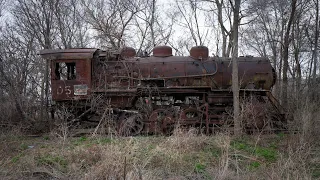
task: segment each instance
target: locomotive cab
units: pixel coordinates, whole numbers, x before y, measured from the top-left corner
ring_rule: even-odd
[[[98,50],[96,49],[71,49],[67,50],[43,50],[39,53],[42,57],[49,61],[51,71],[51,75],[52,99],[55,101],[62,101],[76,99],[87,99],[90,94],[91,82],[91,62],[95,52]]]

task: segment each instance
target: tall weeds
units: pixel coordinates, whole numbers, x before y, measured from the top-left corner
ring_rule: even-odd
[[[262,133],[250,135],[246,135],[236,138],[227,133],[219,133],[208,136],[199,134],[197,128],[188,130],[176,128],[172,136],[164,136],[112,137],[101,136],[97,132],[93,136],[69,138],[68,126],[64,126],[51,136],[36,138],[27,138],[17,130],[0,135],[1,142],[0,147],[0,179],[40,178],[53,179],[138,179],[247,179],[313,179],[320,178],[320,145],[318,141],[320,137],[319,129],[320,123],[320,112],[317,101],[307,97],[291,103],[292,107],[286,107],[292,110],[293,120],[290,121],[289,132],[274,134],[266,134]]]

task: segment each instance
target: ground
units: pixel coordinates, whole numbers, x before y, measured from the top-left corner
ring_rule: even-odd
[[[0,179],[174,179],[178,180],[183,179],[315,179],[320,178],[320,153],[318,145],[306,143],[300,134],[289,134],[291,133],[245,135],[237,138],[224,133],[209,136],[196,134],[191,130],[187,132],[176,130],[173,136],[149,136],[125,137],[111,137],[92,135],[70,138],[62,138],[50,134],[34,137],[17,135],[13,133],[1,135],[0,156]]]

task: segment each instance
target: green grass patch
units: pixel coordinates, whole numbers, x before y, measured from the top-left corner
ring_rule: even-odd
[[[24,154],[25,153],[19,153],[18,155],[14,156],[11,160],[12,163],[15,163],[19,161],[20,159]]]
[[[67,168],[67,162],[65,158],[61,156],[56,156],[48,154],[42,156],[40,156],[36,158],[36,161],[38,165],[43,165],[54,166],[58,168],[63,171],[64,170]]]
[[[87,141],[88,138],[84,136],[80,136],[82,137],[79,137],[78,141],[80,142],[84,142]]]
[[[98,144],[103,145],[112,143],[114,141],[110,138],[102,137],[103,138],[99,138],[94,141],[95,144]]]
[[[261,166],[260,162],[254,161],[255,162],[251,162],[248,166],[248,169],[251,170],[253,170],[259,168]]]
[[[311,173],[312,177],[316,179],[320,179],[320,164],[312,164],[310,165],[311,167]]]
[[[231,142],[231,147],[237,150],[239,150],[249,152],[251,151],[253,147],[245,141],[243,140],[235,140]]]
[[[196,163],[194,169],[196,173],[205,173],[206,166],[204,164],[200,163]]]
[[[262,157],[269,162],[275,162],[277,159],[278,152],[275,149],[271,148],[259,147],[259,146],[255,148],[254,151],[253,151],[256,156],[261,157]]]
[[[283,139],[285,136],[286,135],[282,132],[281,132],[277,134],[277,136],[279,139]]]
[[[46,140],[50,140],[49,136],[43,136],[43,139]]]
[[[210,180],[214,178],[210,176],[206,169],[208,167],[203,163],[198,162],[198,163],[195,164],[194,169],[195,173],[200,174],[202,174],[202,179]]]
[[[28,149],[28,145],[23,143],[21,144],[20,145],[20,150],[24,150]]]
[[[221,156],[221,149],[212,145],[204,147],[203,152],[207,153],[213,157],[217,158]]]
[[[87,142],[88,138],[84,136],[82,136],[72,141],[72,144],[76,146],[78,146],[86,143],[84,142]]]
[[[269,148],[276,149],[278,148],[278,143],[276,142],[272,142],[271,144],[270,142]]]
[[[255,146],[245,141],[241,140],[236,140],[231,143],[231,145],[234,149],[248,153],[256,157],[262,158],[268,162],[274,162],[277,160],[278,152],[274,146],[275,145],[268,146],[270,147]]]
[[[42,145],[44,144],[40,145],[40,148],[43,149],[47,148],[49,146],[47,145]]]
[[[72,141],[72,145],[77,146],[86,145],[84,146],[89,146],[89,147],[93,145],[104,145],[109,144],[114,142],[114,140],[110,138],[106,137],[94,138],[90,138],[83,136],[81,137],[80,137]]]

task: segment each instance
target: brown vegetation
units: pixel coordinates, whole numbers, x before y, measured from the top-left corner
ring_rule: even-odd
[[[312,154],[312,146],[300,140],[298,135],[281,134],[275,135],[265,135],[258,138],[254,136],[246,136],[238,139],[222,134],[211,136],[196,135],[190,131],[185,133],[177,130],[174,136],[166,137],[137,137],[112,139],[104,137],[88,138],[84,137],[68,139],[64,144],[59,140],[45,137],[37,138],[29,138],[16,136],[2,137],[1,167],[0,177],[4,179],[50,179],[54,178],[61,179],[186,179],[254,179],[260,178],[265,179],[310,179],[319,177],[318,160],[316,154]]]
[[[69,137],[66,138],[53,133],[39,137],[30,137],[22,135],[18,130],[1,134],[0,171],[0,178],[5,179],[315,179],[320,177],[319,156],[320,144],[316,141],[320,136],[318,129],[320,122],[320,112],[316,102],[306,100],[295,107],[294,117],[288,133],[243,135],[237,138],[224,133],[215,134],[210,136],[198,134],[196,129],[185,130],[177,128],[173,135],[168,137],[162,136],[114,137],[101,136],[97,134],[73,138]]]

